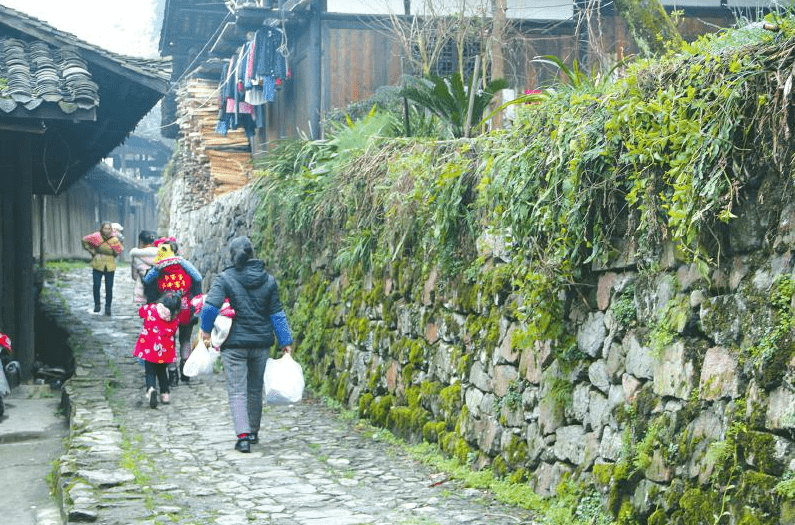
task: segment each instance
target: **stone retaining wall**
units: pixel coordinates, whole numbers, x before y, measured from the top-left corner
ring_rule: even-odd
[[[187,212],[179,210],[179,199],[166,199],[170,204],[170,222],[168,226],[168,233],[176,238],[179,244],[181,254],[192,261],[203,275],[204,280],[203,284],[206,291],[214,275],[221,271],[229,262],[226,246],[231,239],[240,235],[252,236],[253,230],[253,223],[257,200],[249,185],[240,190],[227,193],[198,210]],[[173,190],[174,194],[179,194],[184,188],[184,179],[179,178],[174,181]]]
[[[521,335],[526,328],[515,313],[524,301],[505,287],[492,290],[446,281],[434,269],[425,273],[401,261],[383,275],[368,275],[354,286],[352,274],[331,275],[321,255],[314,263],[312,279],[299,283],[282,282],[284,292],[294,300],[296,331],[303,334],[311,320],[322,324],[323,342],[316,348],[298,347],[312,381],[371,420],[411,439],[436,440],[446,451],[477,466],[490,465],[494,472],[531,483],[539,494],[551,496],[567,474],[586,474],[602,492],[604,502],[616,516],[630,507],[636,520],[651,523],[711,523],[730,485],[738,488],[733,503],[749,523],[777,523],[783,507],[782,523],[794,523],[773,487],[795,468],[795,388],[792,384],[795,209],[747,211],[730,235],[734,253],[723,258],[719,269],[703,276],[697,265],[680,263],[672,252],[659,260],[653,273],[626,262],[596,269],[582,288],[591,291],[566,298],[565,326],[572,343],[570,360],[552,351],[552,340],[524,346]],[[209,280],[224,264],[224,244],[235,235],[252,233],[255,199],[248,189],[226,195],[208,207],[181,217],[172,216],[172,232],[190,248],[190,257]],[[491,269],[511,260],[510,247],[497,235],[481,236],[479,254]],[[359,285],[362,293],[346,293]]]

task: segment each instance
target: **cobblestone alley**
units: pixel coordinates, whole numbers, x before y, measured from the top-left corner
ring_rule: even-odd
[[[436,524],[516,525],[532,523],[527,511],[499,504],[480,490],[467,489],[430,471],[399,448],[378,437],[378,433],[341,416],[315,399],[308,398],[293,407],[265,407],[259,442],[248,455],[232,450],[235,443],[222,373],[173,388],[170,404],[151,409],[144,403],[143,370],[130,354],[142,323],[132,302],[132,281],[124,264],[116,273],[112,318],[92,313],[90,269],[66,271],[57,282],[48,282],[43,301],[48,312],[59,319],[70,335],[78,363],[77,373],[65,384],[72,405],[71,437],[59,465],[62,507],[68,523],[85,522],[114,525],[174,523],[232,525],[268,522],[281,525]]]

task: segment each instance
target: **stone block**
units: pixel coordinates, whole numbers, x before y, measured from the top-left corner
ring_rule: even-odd
[[[664,349],[662,358],[655,363],[654,369],[653,392],[662,397],[669,396],[684,400],[688,399],[695,383],[695,377],[694,365],[686,356],[684,341],[676,341]]]
[[[482,398],[480,404],[478,408],[478,412],[481,417],[486,416],[493,416],[495,413],[495,405],[496,397],[491,393],[485,393]]]
[[[428,343],[432,345],[439,341],[439,337],[438,332],[439,327],[437,323],[432,322],[426,324],[424,334],[425,339]]]
[[[577,342],[579,350],[592,357],[599,355],[604,344],[607,333],[604,321],[604,312],[591,312],[588,316],[585,322],[579,328],[577,334]]]
[[[561,403],[556,400],[553,396],[545,396],[540,399],[538,407],[538,422],[543,435],[547,435],[555,432],[557,428],[563,424],[564,420],[564,408]]]
[[[651,462],[644,472],[647,479],[658,483],[669,483],[673,477],[673,470],[664,460],[662,451],[658,449],[655,449],[652,456]]]
[[[524,409],[520,406],[507,406],[503,401],[502,414],[506,426],[515,428],[523,426],[525,424]]]
[[[589,403],[589,409],[585,420],[586,430],[590,429],[598,435],[602,435],[603,428],[611,422],[612,408],[607,397],[598,391],[590,390],[589,393],[590,398]]]
[[[605,356],[604,364],[609,383],[618,385],[625,370],[625,359],[626,361],[625,347],[621,344],[613,342],[609,346]]]
[[[621,433],[608,426],[604,430],[599,445],[599,455],[604,459],[611,462],[617,462],[621,457],[623,449],[623,442]]]
[[[436,296],[436,289],[438,278],[438,269],[435,267],[431,269],[428,279],[424,282],[422,298],[422,303],[424,306],[428,306],[432,305],[435,300]]]
[[[511,251],[513,250],[512,229],[508,228],[497,230],[491,228],[484,231],[476,240],[476,247],[479,257],[486,259],[495,259],[500,262],[512,262]]]
[[[705,439],[708,441],[717,441],[723,438],[724,427],[721,419],[712,409],[702,410],[686,427],[689,436],[691,440],[700,440]]]
[[[641,345],[638,332],[634,331],[630,331],[625,337],[622,342],[623,352],[625,356],[625,368],[626,372],[640,379],[652,379],[655,360],[651,353],[650,348]]]
[[[652,280],[645,282],[636,281],[636,287],[635,291],[636,303],[638,308],[637,317],[643,320],[658,319],[661,312],[665,309],[669,302],[674,296],[676,292],[676,278],[672,274],[661,273],[656,275]]]
[[[642,387],[644,383],[630,374],[623,374],[621,386],[623,390],[623,395],[625,403],[631,403],[634,401],[635,397]]]
[[[447,313],[442,319],[438,331],[438,335],[442,341],[449,344],[456,343],[462,339],[461,335],[464,331],[466,324],[466,319],[463,315],[455,313]]]
[[[510,384],[518,378],[518,371],[516,367],[511,365],[496,365],[493,370],[493,390],[496,395],[502,397],[509,393]]]
[[[532,348],[524,349],[521,354],[519,365],[519,371],[529,383],[536,385],[540,383],[543,375],[544,369],[550,365],[554,359],[551,349],[551,343],[548,341],[541,342],[537,340]]]
[[[701,329],[708,337],[718,345],[730,347],[735,345],[740,341],[741,330],[740,319],[744,318],[747,308],[745,302],[738,296],[733,294],[706,298],[702,303],[699,314]],[[731,315],[725,314],[731,311]]]
[[[699,393],[702,400],[712,401],[723,398],[737,398],[739,393],[738,363],[736,357],[725,347],[718,346],[707,349],[702,367],[699,385]]]
[[[436,378],[443,383],[449,383],[456,373],[456,364],[453,359],[457,352],[456,348],[445,343],[439,343],[436,347],[430,360],[428,372],[431,376]]]
[[[528,460],[531,464],[539,460],[543,451],[547,448],[537,422],[530,422],[527,426],[525,432],[525,436],[528,448]]]
[[[593,362],[588,368],[588,377],[591,384],[602,392],[607,393],[610,385],[610,381],[605,360],[600,359]]]
[[[786,386],[782,386],[772,391],[769,395],[766,416],[766,427],[770,430],[783,430],[795,428],[795,393]]]
[[[514,364],[518,361],[520,354],[520,350],[517,348],[513,348],[513,335],[518,327],[515,323],[511,323],[507,328],[504,336],[498,349],[500,358],[509,363]]]
[[[479,419],[474,424],[477,437],[477,443],[479,448],[488,455],[496,455],[499,451],[499,445],[502,432],[502,428],[498,421],[493,416],[484,416]]]
[[[590,385],[587,383],[578,383],[574,388],[572,395],[572,401],[571,406],[566,408],[566,413],[570,418],[579,423],[583,423],[587,417],[590,407]]]
[[[397,390],[400,379],[400,367],[398,362],[393,360],[390,363],[386,370],[385,375],[387,389],[390,394],[394,394]]]
[[[572,472],[571,468],[558,462],[550,464],[551,463],[542,462],[533,474],[530,483],[536,493],[543,497],[548,497],[556,495],[556,491],[562,480],[563,476]]]
[[[737,211],[738,219],[732,222],[732,227],[728,229],[730,246],[733,251],[739,253],[745,253],[760,249],[763,245],[771,221],[772,211],[769,207],[758,206],[754,201],[750,200]]]
[[[585,429],[580,425],[571,425],[558,428],[555,432],[556,438],[554,449],[555,456],[558,460],[567,461],[576,465],[582,464],[585,457]]]
[[[676,274],[680,292],[685,292],[689,291],[693,285],[701,281],[702,277],[700,272],[696,263],[689,264],[684,264],[678,267]]]
[[[598,310],[605,311],[610,306],[610,302],[613,285],[615,284],[618,274],[614,272],[607,272],[599,277],[597,284],[596,300]]]
[[[484,392],[493,392],[493,381],[491,376],[484,367],[483,363],[479,361],[475,361],[470,369],[469,380],[476,387]]]
[[[464,401],[466,404],[470,414],[472,414],[476,416],[480,416],[480,404],[483,400],[483,392],[474,387],[468,387],[464,396]]]

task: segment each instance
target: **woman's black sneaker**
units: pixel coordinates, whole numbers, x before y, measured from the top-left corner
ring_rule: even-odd
[[[250,443],[247,436],[242,438],[238,439],[236,444],[234,448],[238,451],[244,453],[250,453]]]

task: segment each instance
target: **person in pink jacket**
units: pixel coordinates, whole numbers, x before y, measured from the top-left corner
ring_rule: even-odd
[[[157,302],[143,305],[139,309],[139,315],[144,321],[142,329],[134,347],[133,355],[144,360],[146,392],[146,398],[151,408],[156,408],[158,403],[156,383],[160,384],[160,401],[165,404],[169,402],[170,384],[166,367],[175,360],[175,334],[178,328],[178,316],[181,306],[181,298],[178,292],[167,292],[159,298]]]

